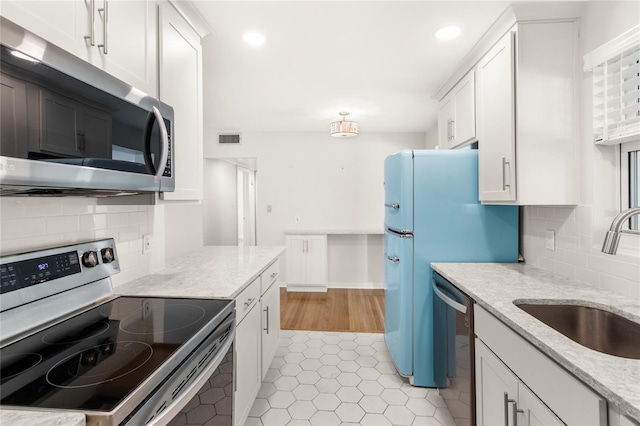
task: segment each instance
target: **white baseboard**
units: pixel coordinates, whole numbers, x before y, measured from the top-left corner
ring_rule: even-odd
[[[325,286],[309,286],[293,284],[286,284],[287,291],[306,292],[326,292],[328,288],[345,289],[383,289],[383,282],[332,282],[334,283],[329,283]]]

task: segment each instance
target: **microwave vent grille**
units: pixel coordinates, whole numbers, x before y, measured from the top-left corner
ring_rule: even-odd
[[[239,133],[222,133],[218,135],[219,139],[218,143],[224,145],[241,144],[241,134]]]

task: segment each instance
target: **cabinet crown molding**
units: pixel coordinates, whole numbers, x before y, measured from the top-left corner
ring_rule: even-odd
[[[169,0],[169,2],[198,34],[202,39],[207,35],[215,33],[210,25],[190,0]]]

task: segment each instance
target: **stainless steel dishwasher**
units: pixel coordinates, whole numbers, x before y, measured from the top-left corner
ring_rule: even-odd
[[[446,368],[449,386],[440,389],[440,393],[457,425],[475,425],[475,353],[473,317],[473,300],[440,275],[434,272],[433,289],[437,296],[434,301],[436,347],[435,352],[436,365],[442,368]]]

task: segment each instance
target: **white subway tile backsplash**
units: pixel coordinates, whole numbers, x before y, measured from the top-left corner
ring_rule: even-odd
[[[85,230],[90,230],[107,229],[107,214],[91,214],[89,215],[83,215],[79,217],[80,221],[80,230],[87,231]]]
[[[46,217],[46,234],[60,234],[78,232],[80,228],[79,225],[79,216],[56,216],[52,217]]]
[[[634,235],[624,234],[617,255],[613,256],[601,253],[601,231],[596,232],[592,222],[592,210],[590,206],[581,205],[576,207],[554,207],[538,206],[524,207],[522,229],[521,233],[523,254],[527,263],[582,282],[624,295],[635,300],[640,300],[640,238]],[[556,251],[551,251],[545,248],[545,233],[547,229],[556,231]]]
[[[153,234],[154,206],[142,205],[117,206],[113,205],[98,205],[98,200],[91,198],[33,198],[3,197],[0,201],[1,230],[0,237],[0,251],[3,255],[58,246],[64,244],[108,238],[114,238],[119,259],[123,272],[114,277],[114,283],[122,284],[142,276],[150,272],[153,256],[142,254],[142,234]]]
[[[107,222],[109,228],[114,228],[121,227],[129,225],[129,214],[124,212],[117,213],[113,213],[107,214]]]
[[[9,239],[14,239],[44,235],[46,234],[46,225],[45,218],[42,217],[38,218],[28,217],[30,218],[12,218],[8,219],[2,218],[1,231],[1,236],[2,240]]]

